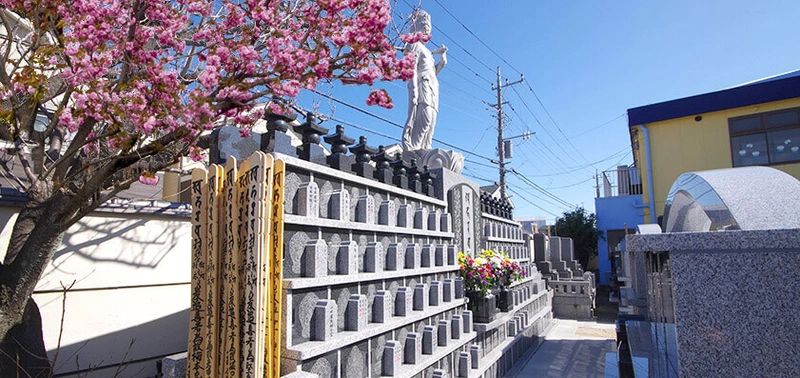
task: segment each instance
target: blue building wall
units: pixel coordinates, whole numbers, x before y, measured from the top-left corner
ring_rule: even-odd
[[[635,230],[637,225],[644,223],[644,214],[641,195],[627,195],[625,196],[603,197],[595,198],[595,211],[597,218],[597,229],[602,232],[603,236],[598,242],[599,280],[601,285],[608,285],[611,274],[611,262],[609,258],[608,238],[607,231],[624,229],[626,225],[628,229]]]

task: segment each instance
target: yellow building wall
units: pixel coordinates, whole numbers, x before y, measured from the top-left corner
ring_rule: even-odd
[[[680,174],[688,172],[727,168],[732,168],[728,122],[729,118],[790,108],[800,107],[800,98],[785,100],[701,114],[703,120],[695,121],[696,115],[646,124],[649,134],[649,145],[651,157],[656,217],[663,214],[666,198],[672,185]],[[643,189],[643,202],[649,205],[649,186],[644,134],[640,126],[634,126],[633,134],[635,155],[641,171]],[[800,162],[770,166],[800,179]],[[645,209],[645,222],[650,223],[649,209]]]

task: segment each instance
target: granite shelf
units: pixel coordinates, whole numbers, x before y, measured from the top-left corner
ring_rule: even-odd
[[[489,242],[502,243],[507,243],[520,244],[524,245],[525,241],[524,240],[503,238],[490,236],[485,236],[487,241]]]
[[[508,337],[490,352],[480,358],[479,369],[471,369],[469,376],[471,378],[476,378],[482,375],[504,354],[507,347],[515,343],[525,337],[525,332],[529,329],[534,326],[535,319],[537,319],[545,315],[548,309],[549,308],[544,308],[537,313],[534,317],[530,318],[529,324],[525,326],[525,328],[519,332],[513,337]]]
[[[408,227],[400,227],[384,225],[362,223],[362,222],[343,221],[325,218],[318,218],[288,214],[284,214],[284,222],[289,225],[309,226],[313,227],[332,228],[344,230],[352,230],[367,231],[391,234],[405,234],[430,237],[434,237],[452,239],[455,233],[449,232],[434,231],[426,229],[420,229]]]
[[[308,341],[282,350],[281,357],[296,360],[306,360],[347,346],[361,341],[405,326],[465,305],[465,299],[461,298],[438,306],[430,306],[427,311],[413,311],[411,315],[403,317],[393,316],[389,322],[385,323],[369,323],[363,331],[346,331],[337,333],[331,340],[323,341]]]
[[[511,220],[497,216],[490,214],[491,213],[482,212],[481,214],[484,218],[501,222],[512,226],[519,227],[519,223],[513,220]]]
[[[312,172],[316,175],[322,175],[332,177],[344,181],[353,183],[391,193],[398,197],[412,198],[416,200],[442,207],[447,207],[447,202],[445,201],[391,185],[385,184],[375,180],[366,178],[350,173],[341,171],[328,167],[278,153],[274,153],[276,158],[283,160],[289,166],[295,167]]]
[[[361,273],[349,275],[331,275],[323,277],[313,278],[287,278],[283,279],[283,289],[301,289],[319,287],[334,286],[352,283],[365,282],[406,277],[414,277],[442,273],[455,272],[459,270],[459,265],[447,265],[445,266],[439,266],[414,269],[405,269],[372,273]]]
[[[459,339],[449,339],[447,347],[434,347],[436,348],[433,354],[429,355],[421,355],[420,363],[411,365],[404,363],[401,367],[401,373],[394,378],[407,378],[412,377],[419,373],[442,358],[452,353],[467,344],[473,341],[477,335],[474,331],[467,334],[462,334]]]
[[[533,280],[536,278],[542,279],[539,277],[529,276],[531,277],[526,277],[524,278],[520,281],[515,282],[509,285],[509,288],[513,288],[524,284]]]
[[[533,302],[539,298],[543,295],[547,295],[548,291],[543,291],[522,302],[518,305],[514,306],[514,308],[511,312],[503,313],[490,323],[473,323],[473,330],[480,332],[486,332],[497,328],[503,325],[516,315],[517,312],[523,307]],[[534,317],[530,319],[536,319]]]

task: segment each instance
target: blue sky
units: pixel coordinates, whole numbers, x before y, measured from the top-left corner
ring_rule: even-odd
[[[448,64],[440,75],[440,109],[434,137],[485,157],[496,159],[496,112],[481,101],[495,102],[495,93],[491,89],[499,65],[504,80],[517,81],[523,72],[526,83],[505,89],[506,136],[517,136],[528,130],[537,134],[530,140],[515,139],[514,156],[509,165],[533,183],[551,193],[552,197],[512,174],[507,177],[516,207],[515,218],[544,216],[550,222],[575,205],[594,212],[595,172],[632,162],[625,112],[630,108],[716,90],[800,68],[800,49],[797,42],[800,1],[554,1],[514,0],[488,1],[459,0],[396,0],[396,20],[419,4],[431,15],[434,26],[432,43],[448,45]],[[401,125],[406,119],[406,87],[404,82],[379,83],[374,86],[388,90],[396,105],[392,110],[365,106],[368,87],[321,86],[319,90]],[[302,92],[298,103],[379,133],[400,138],[402,129],[308,92]],[[482,186],[498,180],[498,170],[486,159],[467,154],[465,173]],[[365,134],[372,145],[397,143],[389,138],[348,127],[345,132],[353,138]],[[333,128],[336,123],[328,120],[323,126]],[[434,141],[434,147],[446,148]]]

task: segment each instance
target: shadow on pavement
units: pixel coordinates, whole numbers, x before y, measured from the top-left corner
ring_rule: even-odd
[[[610,339],[600,340],[587,340],[545,340],[538,349],[530,351],[518,361],[512,369],[504,375],[509,378],[540,377],[556,378],[563,377],[575,378],[590,377],[604,377],[605,361],[605,353],[615,351],[615,341]]]
[[[598,286],[596,290],[595,314],[596,320],[599,323],[613,324],[617,318],[618,312],[618,304],[609,302],[610,286]]]

